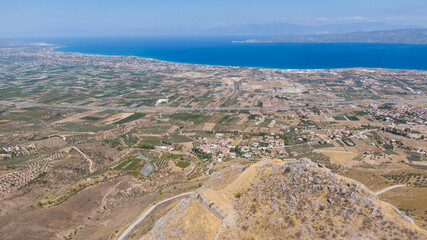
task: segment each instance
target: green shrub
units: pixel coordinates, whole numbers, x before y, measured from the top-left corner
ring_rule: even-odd
[[[189,166],[190,164],[190,162],[184,161],[180,161],[175,165],[181,168],[185,168]]]

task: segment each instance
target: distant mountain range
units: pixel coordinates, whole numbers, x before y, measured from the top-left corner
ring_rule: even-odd
[[[258,36],[262,37],[285,36],[308,35],[339,34],[362,31],[378,31],[402,29],[407,29],[422,28],[417,26],[389,24],[378,22],[353,22],[333,24],[315,25],[309,25],[285,23],[276,23],[259,23],[253,24],[231,25],[215,27],[184,27],[162,28],[135,28],[121,29],[116,31],[112,30],[108,30],[118,35],[122,36],[127,35],[155,35],[178,36]]]
[[[422,28],[420,26],[397,24],[390,24],[378,22],[351,22],[332,24],[326,24],[310,25],[286,23],[274,22],[269,23],[261,23],[219,26],[213,27],[180,26],[170,27],[143,27],[115,28],[111,27],[105,28],[102,27],[94,29],[90,28],[80,28],[76,29],[72,28],[54,29],[34,29],[25,33],[2,31],[0,33],[0,37],[11,37],[9,36],[20,37],[28,36],[35,37],[47,37],[51,36],[58,37],[81,36],[256,36],[263,37],[309,35],[339,34],[362,31],[376,31],[417,28]]]
[[[394,43],[417,44],[427,44],[427,28],[422,29],[407,29],[393,30],[381,31],[359,32],[355,32],[343,34],[336,34],[314,35],[309,36],[305,35],[295,36],[278,37],[265,39],[251,39],[243,41],[236,41],[234,42],[259,43],[269,43],[292,42],[307,42],[330,43],[347,42],[370,43]]]
[[[210,28],[200,31],[200,34],[213,35],[226,35],[255,36],[284,36],[307,35],[339,34],[362,31],[378,31],[402,29],[406,29],[421,28],[416,26],[400,25],[395,25],[377,22],[350,22],[348,23],[318,25],[307,25],[284,23],[278,23],[250,24],[234,26],[230,26]]]

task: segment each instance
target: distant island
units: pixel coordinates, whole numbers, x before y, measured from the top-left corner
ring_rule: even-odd
[[[299,42],[328,43],[350,42],[359,43],[393,43],[416,44],[427,44],[427,29],[408,29],[392,30],[382,31],[360,32],[355,32],[344,34],[337,34],[315,35],[310,36],[304,35],[299,36],[279,37],[264,39],[250,39],[243,41],[233,41],[239,43],[274,43]]]

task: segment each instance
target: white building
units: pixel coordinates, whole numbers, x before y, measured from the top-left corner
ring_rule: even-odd
[[[167,103],[168,101],[168,99],[158,99],[156,103],[157,104]]]

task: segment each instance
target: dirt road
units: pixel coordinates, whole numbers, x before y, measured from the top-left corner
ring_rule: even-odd
[[[183,193],[178,195],[161,201],[157,203],[144,212],[141,216],[130,225],[117,239],[119,240],[123,240],[135,227],[137,225],[142,221],[159,205],[168,201],[184,196],[194,193],[194,190],[193,192]]]

